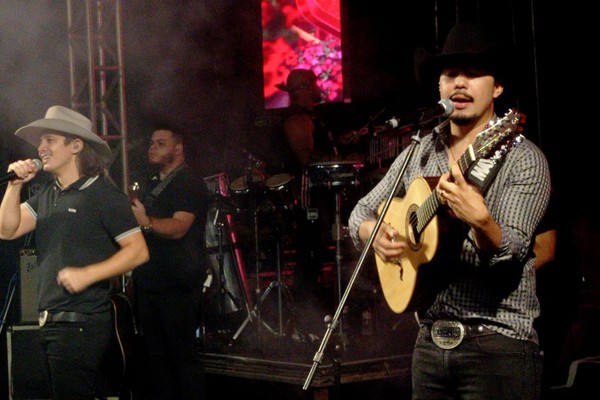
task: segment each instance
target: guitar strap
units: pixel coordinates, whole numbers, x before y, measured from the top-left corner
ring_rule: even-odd
[[[154,201],[164,189],[172,180],[177,174],[179,172],[185,167],[185,163],[182,163],[161,181],[145,198],[144,205],[146,209],[150,209]]]

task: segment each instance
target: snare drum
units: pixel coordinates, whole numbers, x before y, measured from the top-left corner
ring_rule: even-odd
[[[296,192],[293,184],[294,178],[292,175],[285,173],[280,173],[270,177],[264,182],[267,189],[267,193],[271,201],[276,208],[287,210],[291,210],[296,206],[297,202]]]
[[[355,161],[334,161],[330,162],[314,163],[307,167],[306,173],[308,177],[309,188],[318,187],[325,187],[329,188],[334,187],[357,186],[360,184],[359,173],[360,169],[365,165],[363,163]]]

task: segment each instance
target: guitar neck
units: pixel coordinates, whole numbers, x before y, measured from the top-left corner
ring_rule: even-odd
[[[412,224],[413,228],[418,235],[420,235],[437,213],[440,208],[443,204],[436,191],[434,189],[425,200],[411,219],[410,223]],[[463,174],[477,161],[477,144],[469,145],[466,151],[461,155],[457,161],[460,169]],[[430,186],[435,187],[430,181]],[[416,221],[411,220],[416,218]]]
[[[429,223],[435,216],[442,205],[443,205],[435,190],[432,190],[420,207],[416,211],[411,217],[409,221],[417,235],[420,235],[426,228]],[[430,186],[434,187],[433,182],[429,182]]]

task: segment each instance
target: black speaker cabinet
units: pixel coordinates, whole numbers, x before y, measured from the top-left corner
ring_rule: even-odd
[[[37,257],[34,249],[24,249],[20,251],[19,282],[18,289],[18,321],[23,324],[37,325],[38,321],[38,309],[37,311],[39,274],[37,261]]]
[[[9,399],[19,400],[32,399],[49,399],[50,396],[41,365],[40,345],[38,335],[39,325],[15,325],[9,327],[6,333],[7,341],[7,350],[9,393]]]

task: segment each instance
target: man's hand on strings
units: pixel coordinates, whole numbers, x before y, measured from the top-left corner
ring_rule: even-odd
[[[449,172],[442,175],[436,188],[438,196],[443,204],[448,206],[453,216],[455,216],[471,226],[477,225],[480,221],[484,220],[490,215],[481,193],[477,187],[467,182],[460,170],[458,164],[453,163]]]
[[[401,240],[399,233],[392,225],[383,222],[372,244],[374,250],[381,259],[387,262],[399,263],[400,258],[406,248],[407,245],[405,241]],[[367,228],[369,233],[373,231],[375,225],[375,221],[366,221],[362,224],[368,224]]]

